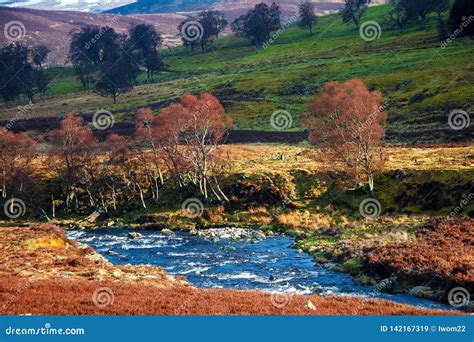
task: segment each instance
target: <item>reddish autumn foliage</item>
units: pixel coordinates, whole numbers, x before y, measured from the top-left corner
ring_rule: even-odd
[[[227,128],[232,124],[232,120],[225,115],[225,110],[219,102],[212,94],[205,93],[200,96],[184,95],[179,101],[163,109],[158,115],[154,116],[149,108],[138,112],[137,119],[137,136],[146,142],[153,152],[153,161],[158,158],[159,150],[163,152],[168,170],[177,179],[180,186],[188,183],[192,183],[199,188],[203,196],[208,198],[208,187],[217,198],[228,200],[219,187],[216,174],[218,160],[216,152],[226,133]],[[156,168],[158,168],[158,162],[155,162]]]
[[[161,188],[168,182],[176,182],[179,188],[201,193],[202,197],[228,201],[219,184],[226,169],[225,158],[217,152],[232,121],[225,114],[224,108],[212,94],[206,93],[199,96],[186,95],[157,114],[147,108],[138,110],[136,121],[136,134],[126,138],[113,133],[103,142],[99,143],[94,137],[91,127],[85,123],[83,117],[68,113],[60,123],[60,127],[42,138],[49,144],[45,149],[44,157],[40,161],[48,172],[36,173],[34,179],[28,178],[27,166],[37,151],[35,142],[24,134],[15,134],[5,130],[0,132],[0,191],[3,197],[19,194],[36,194],[29,197],[31,213],[47,219],[58,217],[58,213],[65,214],[75,213],[93,215],[111,212],[115,214],[127,207],[136,208],[139,204],[146,211],[152,201],[158,204]]]
[[[164,181],[164,178],[162,170],[163,160],[160,149],[160,138],[156,133],[156,126],[152,125],[154,118],[153,112],[149,108],[145,108],[138,111],[136,119],[136,139],[152,152],[150,153],[139,148],[139,156],[146,170],[147,175],[152,179],[154,186],[151,187],[154,199],[158,201],[159,195],[159,185],[163,185]]]
[[[455,286],[462,286],[474,294],[474,220],[467,218],[454,221],[434,220],[416,232],[416,241],[399,243],[369,248],[366,252],[368,256],[365,267],[367,271],[378,274],[384,277],[388,277],[395,274],[399,280],[414,285],[425,284],[443,290],[448,290]]]
[[[60,152],[61,151],[66,162],[71,162],[69,158],[73,158],[72,154],[78,154],[91,146],[95,145],[96,141],[93,136],[91,128],[84,125],[84,120],[82,116],[75,116],[71,113],[68,113],[60,123],[60,127],[58,130],[51,132],[50,136],[52,140],[52,142]]]
[[[218,290],[206,290],[182,287],[174,288],[160,288],[156,286],[109,280],[105,281],[70,280],[62,278],[32,281],[25,287],[26,279],[6,277],[0,281],[0,311],[10,299],[15,298],[0,314],[73,315],[453,315],[460,314],[446,311],[424,309],[388,301],[350,297],[330,297],[294,295],[288,297],[288,304],[280,308],[273,305],[271,294],[256,291]],[[96,306],[93,301],[93,292],[100,288],[109,288],[115,297],[111,304],[101,307]],[[317,309],[311,310],[305,304],[309,299]],[[26,288],[22,294],[18,296],[18,288]]]
[[[324,85],[322,92],[313,99],[309,107],[309,113],[305,116],[304,120],[311,129],[310,140],[313,144],[320,144],[328,148],[328,156],[330,160],[343,162],[349,172],[358,181],[362,175],[366,179],[372,192],[373,188],[373,178],[375,173],[383,167],[383,153],[382,142],[385,132],[384,128],[387,117],[382,108],[382,97],[379,91],[369,91],[364,83],[356,78],[343,83],[329,82]]]
[[[29,165],[32,159],[36,156],[37,150],[37,142],[24,133],[14,133],[3,128],[0,131],[0,161],[1,189],[2,197],[6,197],[14,194],[17,189],[16,185],[21,185],[25,180],[29,172]]]
[[[53,146],[50,157],[52,156],[51,165],[61,177],[62,191],[63,193],[66,212],[70,209],[71,199],[75,198],[77,190],[76,185],[81,182],[81,178],[85,178],[89,184],[89,180],[95,173],[94,168],[96,159],[94,155],[95,153],[96,141],[92,133],[91,128],[84,125],[84,119],[80,116],[75,116],[71,113],[68,113],[65,118],[61,121],[59,129],[50,133],[50,139]],[[57,163],[58,158],[61,162]]]

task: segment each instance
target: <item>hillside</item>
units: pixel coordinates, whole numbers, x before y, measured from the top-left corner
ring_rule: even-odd
[[[79,4],[77,9],[72,10],[68,7],[52,7],[46,2],[24,3],[27,8],[13,8],[0,6],[0,26],[5,27],[9,22],[18,21],[25,26],[22,42],[30,46],[45,44],[52,51],[48,59],[48,65],[64,65],[67,56],[69,40],[69,33],[73,30],[85,25],[107,25],[114,28],[117,32],[125,33],[132,23],[146,23],[151,24],[162,34],[164,48],[180,45],[181,41],[177,27],[187,16],[197,14],[193,10],[209,8],[222,11],[230,22],[260,1],[247,1],[232,0],[224,2],[210,1],[199,1],[178,5],[162,6],[160,1],[155,9],[156,1],[148,2],[139,2],[131,4],[132,8],[140,5],[143,10],[128,10],[126,6],[117,8],[106,13],[88,13],[78,10],[87,8]],[[340,1],[333,0],[314,4],[316,12],[321,14],[340,9]],[[290,18],[297,10],[297,2],[293,0],[281,1],[282,15]],[[0,45],[7,43],[4,35],[0,33]],[[164,1],[163,3],[175,3],[176,1]],[[229,27],[224,34],[230,34]],[[186,10],[188,12],[177,12]],[[192,4],[197,4],[193,8]],[[54,10],[44,10],[54,8]]]
[[[91,92],[83,94],[70,69],[50,69],[55,80],[51,86],[51,97],[35,104],[34,111],[26,113],[24,117],[53,116],[70,111],[91,114],[104,107],[116,114],[117,121],[132,121],[137,107],[150,106],[156,110],[185,93],[213,92],[224,105],[226,110],[233,118],[236,129],[271,130],[270,117],[275,110],[284,109],[292,114],[292,126],[287,130],[301,130],[305,127],[297,120],[305,111],[312,96],[318,92],[323,84],[330,80],[344,80],[356,77],[362,79],[370,88],[380,90],[388,103],[387,110],[389,114],[388,135],[390,142],[429,142],[463,140],[472,140],[474,135],[472,125],[462,130],[452,130],[447,123],[450,110],[459,109],[472,113],[474,89],[472,85],[474,74],[471,57],[474,47],[471,39],[458,39],[441,49],[437,36],[435,16],[431,17],[424,29],[413,23],[401,34],[386,20],[388,7],[384,5],[370,8],[363,19],[377,21],[382,29],[380,38],[370,42],[363,40],[354,26],[343,25],[339,16],[335,14],[321,17],[313,35],[292,26],[282,31],[268,48],[258,51],[243,38],[232,36],[221,39],[206,53],[187,54],[181,47],[165,52],[165,58],[170,70],[157,77],[154,84],[145,84],[145,78],[141,77],[142,83],[131,92],[121,95],[118,104],[113,106],[110,99],[100,97]],[[16,108],[1,108],[0,119],[9,119],[17,112]]]
[[[85,25],[107,25],[113,27],[117,32],[126,33],[129,26],[133,23],[138,23],[142,22],[154,25],[156,29],[162,33],[164,40],[164,46],[175,46],[180,43],[176,26],[187,17],[182,14],[159,14],[132,16],[123,16],[112,14],[87,13],[71,11],[52,11],[18,8],[14,8],[0,7],[0,26],[4,27],[8,22],[19,21],[25,26],[22,42],[30,46],[34,46],[43,44],[49,47],[52,52],[48,58],[48,65],[64,65],[69,48],[69,34],[72,30],[77,29]],[[7,44],[3,31],[0,37],[0,45]]]

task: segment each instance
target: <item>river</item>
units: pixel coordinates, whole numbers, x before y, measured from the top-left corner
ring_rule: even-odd
[[[129,237],[129,230],[112,228],[68,232],[68,236],[78,241],[89,245],[115,265],[132,264],[149,264],[161,267],[171,274],[184,276],[198,288],[217,288],[246,289],[300,294],[345,295],[373,297],[429,308],[453,309],[452,307],[436,302],[407,295],[392,295],[374,292],[372,288],[359,285],[354,282],[350,275],[334,271],[329,267],[316,264],[310,255],[298,252],[292,247],[293,239],[285,236],[275,236],[264,238],[242,238],[236,239],[217,233],[212,239],[183,232],[176,232],[170,235],[165,235],[158,231],[140,231],[142,237],[133,239]]]

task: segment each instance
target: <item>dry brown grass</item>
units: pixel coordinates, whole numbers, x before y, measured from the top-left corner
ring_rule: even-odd
[[[446,315],[454,313],[438,310],[428,310],[382,300],[355,298],[350,297],[288,296],[288,304],[280,308],[273,305],[271,294],[257,291],[207,290],[188,288],[158,288],[154,286],[131,283],[104,281],[100,282],[83,279],[71,281],[67,279],[56,279],[36,281],[27,283],[16,277],[5,277],[0,281],[0,309],[2,314],[66,315],[355,315]],[[103,307],[96,306],[93,301],[93,292],[100,288],[108,288],[113,294],[114,301]],[[310,310],[304,305],[310,299],[317,310]]]
[[[311,171],[341,171],[341,165],[336,163],[329,163],[320,149],[308,149],[294,146],[274,145],[223,145],[220,153],[224,157],[229,156],[232,172],[247,172],[251,173],[268,172],[286,172],[295,169],[305,169]],[[421,170],[468,170],[474,168],[473,145],[457,147],[432,147],[428,148],[396,147],[386,147],[386,170],[402,169]],[[279,154],[285,155],[285,160],[279,160],[275,157]]]
[[[127,266],[114,266],[89,247],[84,245],[79,245],[73,240],[66,237],[61,229],[49,224],[26,228],[0,227],[0,262],[2,266],[0,270],[0,278],[12,275],[26,277],[31,280],[52,279],[66,276],[70,280],[86,278],[90,280],[99,281],[109,279],[138,282],[160,286],[188,286],[181,277],[171,277],[159,267],[141,266],[137,267]]]
[[[424,284],[428,283],[432,286],[436,286],[448,291],[453,285],[465,287],[470,293],[474,292],[474,220],[469,218],[464,219],[448,220],[434,219],[416,232],[416,240],[408,242],[399,242],[382,246],[373,246],[365,250],[368,256],[365,267],[371,272],[378,273],[384,277],[396,274],[399,279],[405,279],[412,284]]]
[[[311,213],[307,211],[302,212],[300,211],[288,211],[290,212],[282,213],[276,216],[276,221],[281,225],[294,229],[300,229],[313,231],[319,229],[332,227],[337,224],[343,226],[344,226],[350,223],[345,216],[341,215],[331,215],[324,213]]]

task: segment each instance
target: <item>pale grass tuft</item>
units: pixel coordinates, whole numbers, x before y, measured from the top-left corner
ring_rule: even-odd
[[[312,231],[324,228],[329,228],[339,223],[349,221],[344,217],[338,217],[336,223],[336,219],[332,216],[327,214],[321,213],[317,213],[312,215],[307,211],[291,211],[284,213],[280,214],[276,217],[276,221],[281,225],[294,229],[301,229],[308,230]]]

